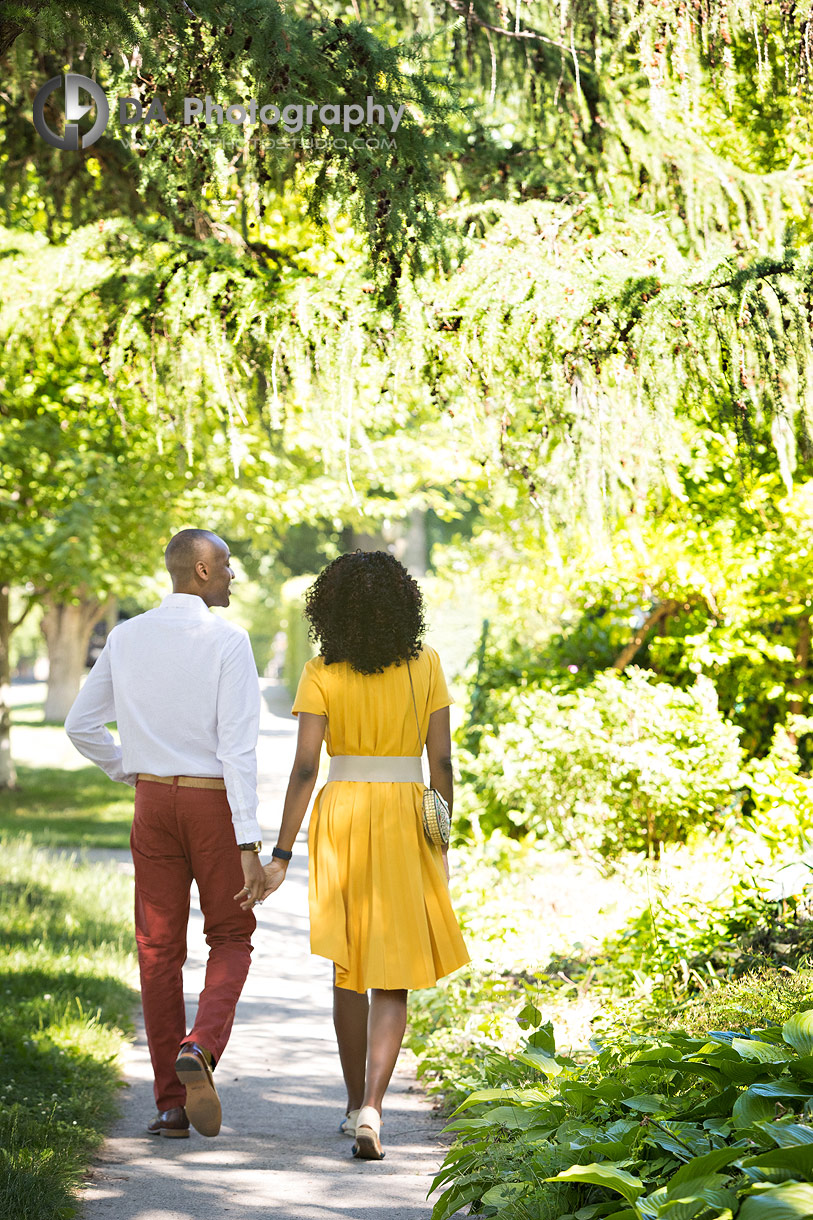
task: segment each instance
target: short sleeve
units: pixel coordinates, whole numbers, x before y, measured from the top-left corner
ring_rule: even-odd
[[[435,711],[451,705],[453,701],[449,693],[445,677],[438,654],[432,648],[430,652],[431,670],[428,706],[430,714]]]
[[[299,681],[292,710],[293,715],[303,712],[321,715],[327,715],[327,700],[322,675],[314,660],[306,663]]]

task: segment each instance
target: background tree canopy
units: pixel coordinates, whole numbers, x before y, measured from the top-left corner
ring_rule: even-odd
[[[285,528],[314,524],[327,540],[430,508],[476,536],[455,558],[505,609],[489,636],[480,677],[561,671],[574,686],[602,668],[644,664],[685,690],[701,672],[714,678],[722,712],[739,722],[747,751],[766,751],[776,719],[799,712],[806,696],[807,580],[802,545],[785,545],[787,513],[805,535],[810,415],[809,8],[770,3],[489,4],[307,6],[245,0],[228,8],[198,1],[173,5],[7,5],[0,26],[6,72],[0,150],[5,261],[0,428],[9,459],[7,581],[69,601],[114,591],[115,546],[85,588],[59,581],[54,538],[79,538],[66,501],[28,494],[32,530],[16,514],[28,459],[15,461],[18,430],[52,420],[35,438],[43,469],[65,470],[65,439],[80,409],[89,452],[137,454],[106,487],[138,517],[154,483],[157,536],[203,504],[220,503],[237,541],[276,554]],[[184,95],[295,106],[365,100],[407,108],[391,140],[342,141],[323,125],[278,140],[256,125],[110,125],[95,145],[74,153],[50,149],[33,132],[30,107],[40,85],[67,68],[97,78],[111,97],[161,98],[170,114]],[[85,510],[100,465],[72,461],[70,503]],[[58,280],[59,294],[29,289]],[[63,122],[54,94],[48,120]]]

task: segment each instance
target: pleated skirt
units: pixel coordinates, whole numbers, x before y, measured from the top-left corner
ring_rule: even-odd
[[[421,806],[423,788],[421,784],[330,782],[319,791],[311,817],[309,836],[309,899],[311,951],[334,962],[337,986],[361,993],[371,988],[412,989],[432,986],[437,980],[470,960],[452,908],[440,850],[428,843],[423,832]]]

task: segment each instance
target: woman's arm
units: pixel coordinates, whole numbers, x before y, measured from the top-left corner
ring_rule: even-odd
[[[318,775],[320,754],[327,722],[326,716],[300,711],[296,751],[287,788],[277,846],[286,851],[292,850],[306,812]],[[272,858],[271,862],[264,866],[266,881],[265,897],[280,887],[287,871],[288,861]]]
[[[430,785],[446,800],[451,814],[453,806],[453,770],[451,756],[451,741],[449,707],[436,710],[430,716],[426,740],[426,745],[430,771]],[[445,871],[448,880],[449,874],[447,855],[448,847],[444,846],[442,850]]]

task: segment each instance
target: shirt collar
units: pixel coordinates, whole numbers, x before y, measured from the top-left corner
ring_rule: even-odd
[[[201,598],[195,594],[171,593],[162,599],[159,609],[166,610],[182,611],[196,617],[209,617],[209,609]]]

